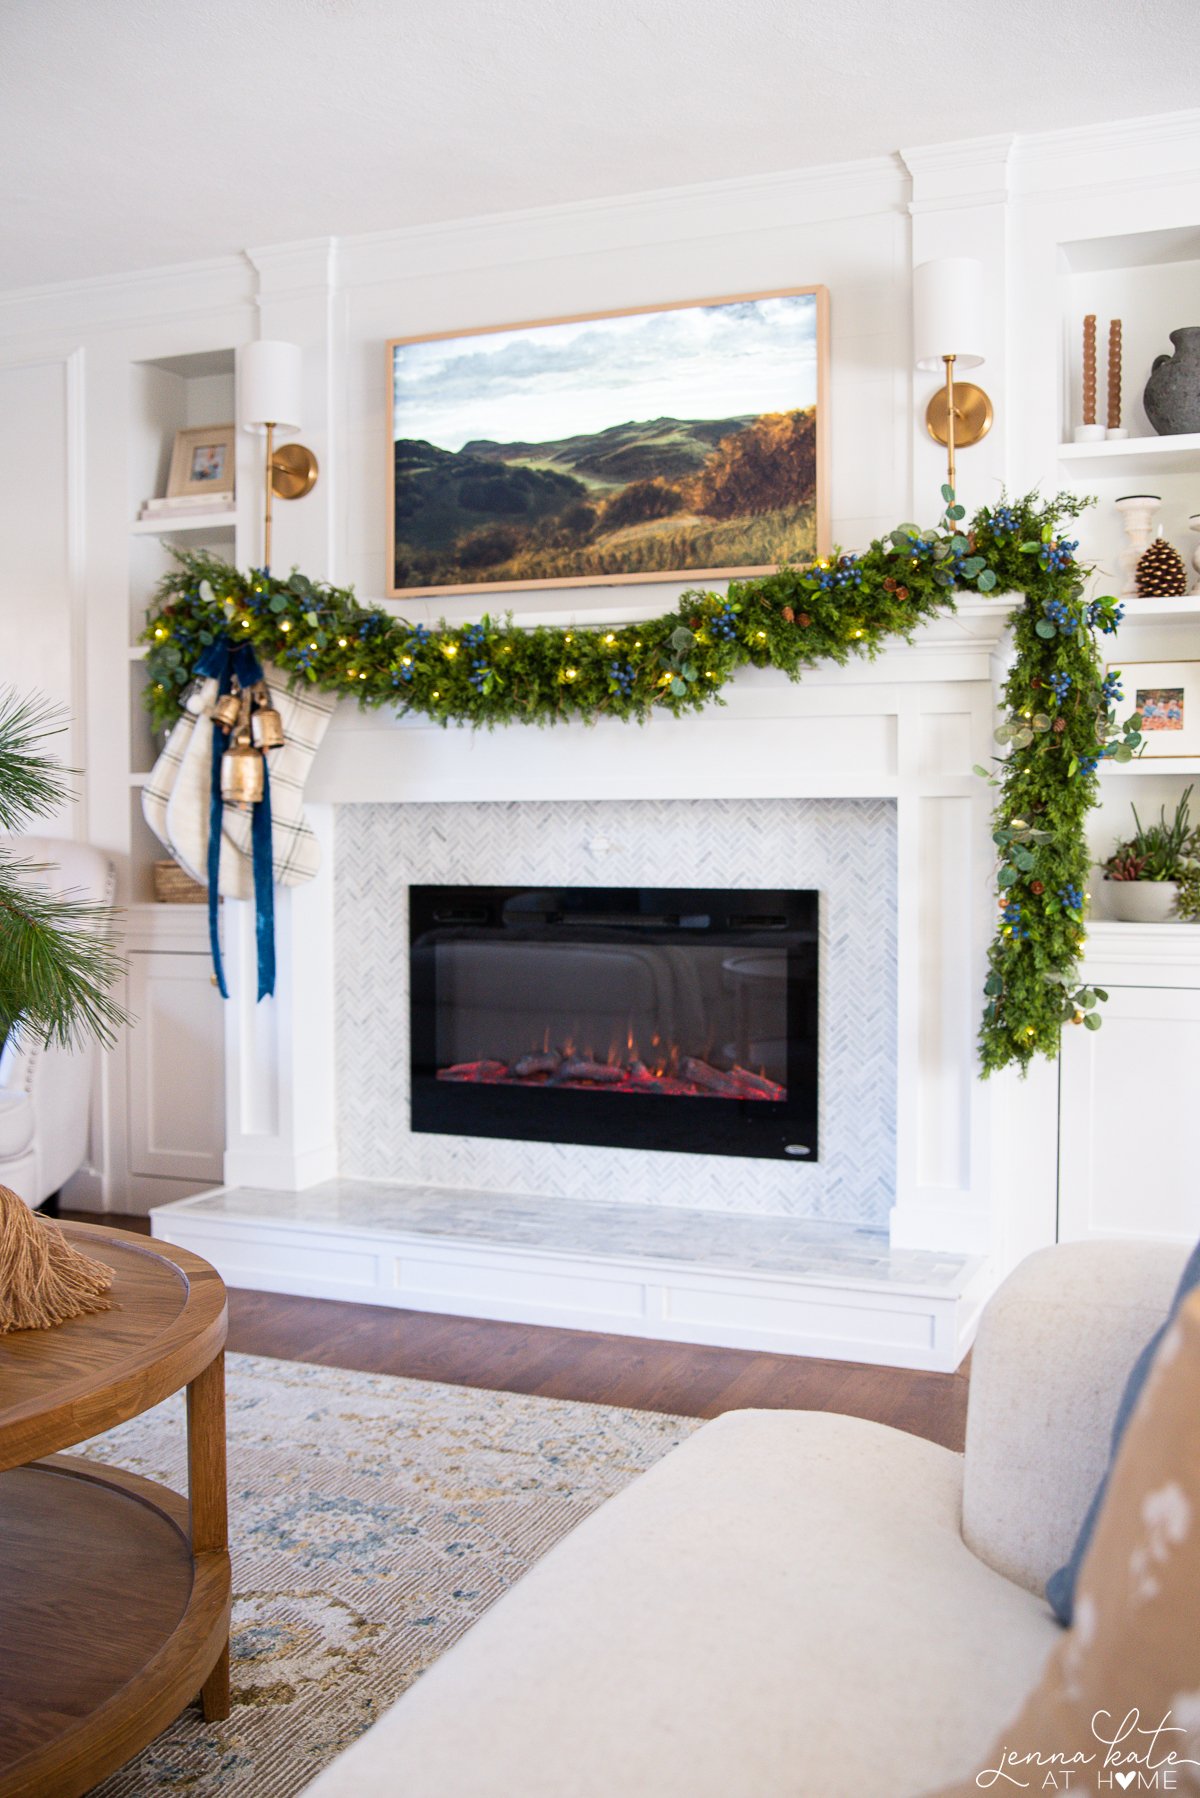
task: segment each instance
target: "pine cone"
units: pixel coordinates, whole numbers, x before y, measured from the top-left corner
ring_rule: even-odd
[[[1175,597],[1185,595],[1187,582],[1186,569],[1182,558],[1170,543],[1160,537],[1153,540],[1137,562],[1137,592],[1139,597]]]

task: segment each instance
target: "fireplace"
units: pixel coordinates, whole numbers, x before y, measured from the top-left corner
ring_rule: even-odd
[[[818,1157],[818,894],[813,891],[652,888],[412,886],[410,896],[411,1129],[421,1133],[816,1161]]]

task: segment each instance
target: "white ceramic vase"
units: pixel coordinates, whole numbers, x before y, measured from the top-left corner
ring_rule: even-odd
[[[1106,880],[1106,889],[1109,910],[1116,920],[1134,923],[1163,923],[1174,919],[1179,884],[1171,881],[1131,880],[1122,881]]]

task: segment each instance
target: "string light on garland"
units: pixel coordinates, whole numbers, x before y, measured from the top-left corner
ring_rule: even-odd
[[[795,681],[820,662],[872,658],[953,602],[960,589],[1013,595],[1015,656],[1007,679],[994,765],[975,770],[998,790],[993,823],[1000,911],[989,958],[979,1050],[985,1073],[1057,1052],[1060,1029],[1078,1013],[1095,1029],[1100,992],[1079,984],[1082,907],[1090,865],[1084,829],[1102,759],[1129,760],[1140,746],[1139,718],[1118,722],[1098,640],[1120,623],[1121,608],[1113,598],[1085,600],[1085,577],[1065,526],[1084,505],[1070,494],[1043,501],[1036,493],[979,511],[968,524],[950,489],[944,487],[945,513],[936,529],[904,523],[859,555],[836,554],[729,585],[726,593],[686,591],[673,611],[642,622],[634,639],[609,629],[517,628],[484,615],[476,625],[431,628],[358,603],[352,591],[312,581],[297,571],[284,579],[256,569],[247,576],[205,552],[176,551],[176,566],[161,582],[142,638],[148,644],[145,700],[156,727],[172,724],[198,659],[233,620],[258,657],[327,692],[354,693],[362,707],[399,706],[448,725],[551,724],[573,718],[642,721],[659,712],[682,716],[716,702],[724,685],[745,665],[772,666]],[[1081,894],[1079,907],[1065,908],[1061,891]]]

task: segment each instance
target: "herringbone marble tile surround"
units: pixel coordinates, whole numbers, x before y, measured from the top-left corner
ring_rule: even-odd
[[[480,1191],[791,1216],[884,1227],[893,1197],[895,1154],[896,920],[895,805],[883,800],[725,800],[342,805],[337,812],[336,868],[337,1052],[340,1157],[342,1174]],[[417,1135],[408,1127],[408,884],[543,884],[818,888],[821,894],[821,1163],[811,1166],[761,1160]],[[531,743],[531,754],[554,754],[551,735]]]

